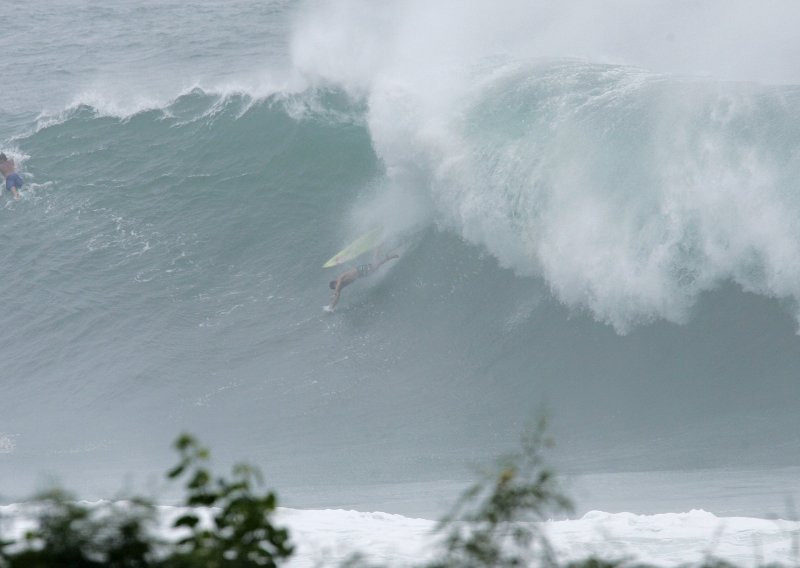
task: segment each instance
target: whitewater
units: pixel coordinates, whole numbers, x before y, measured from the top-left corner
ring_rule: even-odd
[[[325,550],[372,548],[376,561],[412,562],[427,555],[426,533],[480,466],[511,448],[536,416],[546,412],[556,446],[550,459],[576,502],[575,518],[550,520],[554,543],[568,555],[607,551],[665,565],[694,562],[710,551],[745,565],[796,561],[800,341],[800,76],[795,3],[628,1],[507,2],[399,1],[111,0],[102,4],[36,0],[15,4],[0,47],[5,88],[0,96],[0,150],[13,158],[26,183],[21,201],[0,196],[0,302],[0,497],[6,517],[35,491],[55,481],[92,500],[115,498],[123,489],[142,488],[172,502],[161,475],[172,462],[169,444],[180,432],[191,432],[210,448],[220,468],[242,460],[258,466],[280,497],[288,523],[306,546],[295,565],[311,565]],[[335,314],[324,313],[335,272],[320,266],[353,238],[379,224],[399,260],[344,290]]]

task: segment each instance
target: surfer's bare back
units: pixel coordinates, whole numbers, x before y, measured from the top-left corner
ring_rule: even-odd
[[[329,286],[334,291],[334,295],[330,304],[327,308],[328,311],[332,311],[338,303],[340,295],[341,289],[358,279],[369,275],[373,273],[377,270],[385,263],[390,260],[399,258],[399,255],[394,254],[387,256],[380,261],[369,264],[363,264],[342,273],[337,279],[330,281]]]

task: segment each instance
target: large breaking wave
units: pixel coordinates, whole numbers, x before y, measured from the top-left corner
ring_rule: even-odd
[[[800,140],[800,91],[796,88],[665,75],[634,67],[565,59],[520,58],[519,54],[543,51],[537,32],[557,9],[525,8],[494,14],[477,10],[459,18],[449,9],[428,9],[414,2],[388,8],[353,2],[314,13],[299,24],[294,53],[297,64],[313,80],[332,83],[367,101],[370,136],[391,180],[410,176],[413,184],[423,183],[437,222],[485,249],[517,274],[542,276],[559,299],[569,306],[589,308],[597,318],[625,332],[634,324],[660,318],[684,323],[699,295],[730,281],[748,291],[796,302],[800,293],[800,199],[796,190],[800,166],[796,149]],[[409,186],[399,200],[419,199],[418,191]],[[448,27],[438,25],[454,16]]]

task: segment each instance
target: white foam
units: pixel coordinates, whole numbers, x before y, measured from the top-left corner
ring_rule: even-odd
[[[796,565],[800,556],[800,522],[742,517],[718,517],[701,509],[687,512],[644,515],[591,511],[579,519],[552,521],[540,524],[542,529],[553,546],[558,560],[564,563],[594,556],[608,560],[626,560],[630,565],[638,562],[667,567],[699,563],[708,558],[722,559],[742,567],[779,563],[785,565]],[[338,564],[358,552],[368,561],[390,566],[418,564],[435,558],[439,550],[434,521],[378,512],[363,512],[348,510],[303,510],[280,508],[275,523],[289,528],[296,552],[287,565],[293,568]],[[19,540],[32,526],[30,505],[16,504],[0,507],[0,518],[3,522],[4,536]],[[166,537],[171,537],[169,525],[182,512],[179,507],[159,507],[161,529]]]
[[[800,522],[738,517],[722,518],[701,510],[693,510],[689,512],[645,515],[591,511],[579,519],[547,522],[542,527],[556,551],[559,561],[566,562],[596,556],[606,559],[626,559],[629,563],[644,562],[659,566],[675,566],[696,563],[710,557],[725,559],[739,566],[754,566],[775,562],[789,565],[796,564],[800,554]],[[282,509],[278,519],[288,525],[297,545],[297,553],[288,565],[295,567],[334,565],[356,552],[364,554],[367,560],[392,566],[406,565],[436,558],[437,541],[433,533],[436,523],[430,520],[409,518],[398,515],[336,510],[300,510]]]

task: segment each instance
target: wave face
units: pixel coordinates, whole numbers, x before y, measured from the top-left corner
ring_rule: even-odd
[[[609,51],[575,23],[555,46],[560,15],[511,6],[505,13],[475,10],[444,36],[438,23],[453,16],[444,3],[433,13],[421,3],[318,3],[273,5],[285,35],[270,39],[274,59],[286,59],[282,72],[230,86],[235,68],[216,83],[199,74],[195,86],[146,83],[127,96],[77,87],[70,101],[18,98],[0,118],[15,136],[5,142],[29,184],[22,202],[5,201],[0,211],[3,307],[0,311],[0,460],[12,465],[5,492],[23,493],[42,470],[54,471],[91,496],[117,489],[116,471],[146,472],[165,465],[166,441],[185,429],[196,433],[224,460],[243,458],[258,463],[279,487],[448,479],[464,474],[464,465],[508,448],[539,406],[549,408],[562,469],[577,472],[716,467],[797,465],[798,327],[800,288],[800,161],[800,93],[777,64],[759,70],[775,84],[689,77],[676,60],[633,49],[637,33]],[[402,257],[380,273],[345,290],[337,313],[325,314],[332,273],[319,267],[344,244],[375,223],[383,225]],[[224,50],[207,65],[225,68],[234,58]],[[228,19],[246,28],[243,8]],[[174,71],[166,61],[150,61],[162,71]],[[681,42],[685,29],[674,28],[672,42]],[[530,25],[543,32],[530,41]]]

